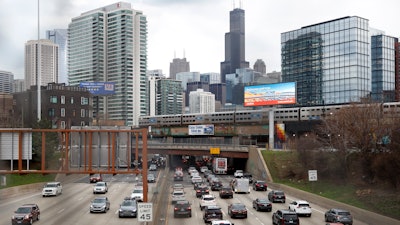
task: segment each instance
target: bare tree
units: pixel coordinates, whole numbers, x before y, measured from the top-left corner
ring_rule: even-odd
[[[364,178],[371,182],[374,179],[375,173],[372,166],[374,155],[382,151],[382,139],[390,134],[392,129],[393,123],[392,119],[384,117],[382,113],[381,104],[375,103],[366,103],[362,104],[353,104],[332,113],[324,118],[322,124],[318,129],[318,135],[319,139],[326,149],[336,152],[337,163],[341,164],[342,171],[345,176],[348,175],[348,171],[350,164],[349,159],[352,154],[356,154],[361,161],[362,169]]]

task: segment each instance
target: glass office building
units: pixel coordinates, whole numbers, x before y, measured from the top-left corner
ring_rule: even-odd
[[[282,82],[297,82],[297,100],[299,106],[338,104],[353,102],[357,102],[364,98],[369,97],[371,92],[371,80],[369,24],[367,19],[362,18],[355,16],[337,19],[303,27],[300,29],[287,32],[281,34],[282,79]]]
[[[115,94],[107,97],[100,96],[98,102],[94,99],[94,107],[95,115],[105,120],[113,120],[124,121],[125,125],[132,126],[138,125],[139,116],[148,114],[147,96],[147,79],[146,75],[147,65],[147,20],[145,15],[140,11],[132,9],[130,3],[119,2],[114,4],[92,10],[72,19],[68,31],[68,55],[69,85],[79,85],[81,81],[94,82],[115,82]]]
[[[374,101],[383,102],[391,102],[395,101],[395,61],[396,63],[395,54],[395,44],[399,39],[385,35],[375,35],[371,37],[371,60],[372,82],[372,90],[371,97]]]

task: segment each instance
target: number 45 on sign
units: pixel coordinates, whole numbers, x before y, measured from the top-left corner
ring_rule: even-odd
[[[152,210],[152,203],[138,203],[138,221],[141,222],[149,222],[153,221]]]

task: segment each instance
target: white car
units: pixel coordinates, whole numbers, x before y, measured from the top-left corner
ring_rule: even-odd
[[[193,176],[191,179],[192,184],[196,183],[200,183],[203,182],[203,178],[199,176]]]
[[[234,173],[234,177],[236,178],[240,178],[243,177],[243,172],[244,174],[243,170],[236,170]]]
[[[43,197],[50,196],[56,196],[60,194],[62,194],[62,186],[60,182],[50,182],[45,185],[44,186],[42,191],[42,195]]]
[[[175,189],[172,193],[172,204],[174,204],[178,201],[183,200],[185,200],[185,194],[183,189]]]
[[[200,201],[200,209],[203,210],[206,206],[217,205],[215,198],[215,196],[213,195],[207,194],[209,195],[205,194],[207,195],[202,195]]]
[[[93,194],[99,193],[103,193],[104,194],[108,192],[108,187],[106,182],[98,182],[94,185],[93,190]]]
[[[143,202],[143,188],[139,187],[138,187],[134,188],[134,189],[131,194],[131,199],[133,199],[137,201],[138,202]]]
[[[298,200],[291,202],[289,205],[289,209],[295,212],[299,215],[302,215],[310,217],[312,213],[312,210],[308,202],[303,200]]]
[[[208,170],[208,167],[207,166],[203,166],[201,167],[200,168],[200,172],[203,173]]]
[[[233,223],[232,223],[228,220],[213,220],[212,222],[211,220],[211,225],[233,225]]]

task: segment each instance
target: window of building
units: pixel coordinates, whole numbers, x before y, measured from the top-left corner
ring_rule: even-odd
[[[75,98],[71,97],[70,102],[72,104],[74,104],[74,99]]]
[[[81,105],[88,105],[89,101],[88,98],[82,97],[81,98]]]
[[[50,108],[49,110],[48,108],[48,115],[50,118],[55,116],[55,109],[54,108]]]
[[[60,112],[61,116],[61,117],[65,117],[65,108],[61,108]]]
[[[61,129],[65,129],[65,121],[60,121],[60,127]]]
[[[85,117],[85,109],[81,109],[81,117]]]
[[[57,96],[50,96],[50,103],[57,103]]]
[[[85,121],[81,121],[81,126],[85,126]]]
[[[60,102],[62,103],[60,104],[65,104],[65,96],[61,96]]]

